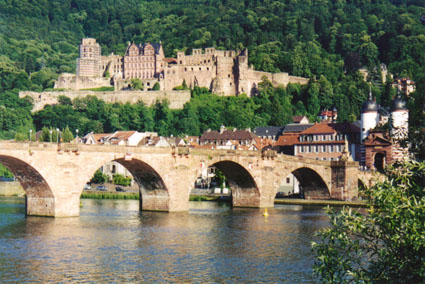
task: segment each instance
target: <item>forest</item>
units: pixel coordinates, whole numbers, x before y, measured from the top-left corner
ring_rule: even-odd
[[[366,99],[370,87],[377,102],[388,108],[395,93],[388,76],[385,84],[380,72],[383,65],[395,77],[409,77],[416,82],[418,91],[407,98],[411,112],[410,123],[414,130],[423,129],[425,94],[425,0],[374,0],[318,0],[312,1],[282,0],[278,1],[266,0],[169,0],[159,1],[137,0],[52,0],[0,0],[0,137],[9,139],[20,133],[28,133],[29,129],[39,130],[43,127],[79,129],[81,133],[132,129],[141,131],[154,130],[163,135],[198,135],[208,128],[218,129],[221,124],[241,128],[269,125],[283,125],[290,122],[292,115],[306,114],[314,121],[321,110],[337,108],[339,121],[354,121],[359,119],[361,103]],[[51,88],[58,75],[63,72],[74,73],[79,44],[82,37],[94,37],[101,45],[103,54],[116,53],[123,54],[127,43],[162,42],[167,57],[175,56],[178,49],[189,53],[192,48],[215,47],[219,49],[249,50],[249,62],[258,70],[274,72],[280,71],[309,78],[309,84],[302,86],[296,84],[275,88],[265,81],[261,84],[259,96],[251,98],[243,95],[236,97],[220,97],[198,88],[192,90],[192,100],[181,111],[170,110],[166,102],[159,102],[150,108],[140,103],[134,105],[108,104],[91,97],[72,101],[62,98],[61,103],[31,115],[31,100],[18,98],[18,90],[40,91]],[[359,71],[363,67],[369,74],[365,81]]]

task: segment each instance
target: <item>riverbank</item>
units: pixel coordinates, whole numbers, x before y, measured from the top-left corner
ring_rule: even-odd
[[[287,198],[285,199],[275,199],[275,204],[279,204],[298,205],[303,205],[324,206],[341,206],[360,207],[367,207],[366,203],[365,203],[361,201],[349,201],[327,200],[309,200],[303,199]]]
[[[88,191],[83,191],[80,198],[85,199],[124,199],[139,200],[139,193],[131,192],[108,192]]]
[[[308,200],[302,199],[289,198],[285,199],[275,199],[275,204],[299,205],[322,206],[341,206],[362,207],[366,207],[366,203],[359,201],[349,201],[327,200]],[[132,192],[106,192],[88,191],[84,191],[81,196],[81,198],[88,199],[130,199],[139,200],[139,194]],[[231,202],[231,196],[207,195],[190,195],[189,201],[226,201]]]

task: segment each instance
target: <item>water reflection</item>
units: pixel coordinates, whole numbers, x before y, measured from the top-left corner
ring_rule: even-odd
[[[314,232],[328,224],[326,216],[319,207],[281,206],[269,210],[270,216],[265,219],[260,209],[231,209],[228,204],[201,202],[191,202],[190,212],[181,213],[139,212],[138,200],[82,200],[81,216],[74,218],[41,218],[24,216],[25,209],[21,199],[0,199],[0,282],[38,283],[101,282],[130,283],[138,282],[159,283],[317,283],[311,274],[312,258],[310,247]]]

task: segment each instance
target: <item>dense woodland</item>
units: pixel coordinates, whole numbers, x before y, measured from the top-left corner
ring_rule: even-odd
[[[411,125],[417,128],[424,124],[425,48],[425,0],[374,0],[320,0],[308,1],[286,0],[277,1],[261,0],[168,0],[158,1],[136,0],[52,0],[0,0],[0,136],[11,139],[17,132],[28,133],[29,127],[39,131],[42,127],[80,129],[80,133],[113,131],[119,129],[154,130],[163,135],[199,134],[208,128],[218,129],[221,124],[242,128],[264,125],[284,125],[295,114],[305,114],[314,120],[320,110],[337,107],[340,121],[353,121],[359,118],[361,104],[366,98],[371,84],[373,94],[379,103],[387,107],[395,93],[388,83],[383,85],[379,72],[382,62],[392,75],[402,77],[407,76],[417,82],[417,92],[409,100],[411,111]],[[203,89],[192,90],[192,101],[181,111],[171,111],[165,103],[158,103],[154,106],[107,104],[94,98],[83,99],[72,102],[63,97],[60,104],[31,115],[31,100],[17,98],[18,90],[41,90],[50,88],[60,72],[74,72],[79,43],[82,37],[94,37],[100,42],[104,55],[113,52],[123,54],[128,41],[141,42],[162,42],[167,57],[174,56],[179,49],[189,53],[192,48],[211,47],[240,50],[248,47],[250,63],[258,70],[275,72],[281,71],[311,79],[306,86],[290,85],[286,88],[274,88],[267,82],[263,82],[259,96],[252,98],[244,96],[226,98],[214,96]],[[364,81],[358,70],[363,67],[369,70],[368,82]]]

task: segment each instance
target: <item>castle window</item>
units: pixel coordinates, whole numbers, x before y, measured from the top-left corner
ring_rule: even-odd
[[[170,74],[170,71],[168,69],[167,74]]]
[[[147,86],[150,86],[150,82],[147,82]]]
[[[230,81],[230,86],[232,86],[232,83]]]
[[[201,67],[199,67],[199,71],[202,71]]]
[[[207,71],[209,71],[209,67],[207,67]]]
[[[180,60],[180,64],[182,64],[182,60]]]
[[[289,184],[290,182],[290,178],[288,178],[290,177],[286,178],[286,183]]]
[[[191,71],[193,71],[194,70],[192,66]]]
[[[210,63],[210,60],[208,60],[208,63]]]
[[[173,70],[172,73],[175,74],[175,70]]]
[[[206,60],[204,60],[204,63],[206,63]]]
[[[228,78],[230,78],[230,74],[228,74]]]

